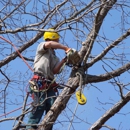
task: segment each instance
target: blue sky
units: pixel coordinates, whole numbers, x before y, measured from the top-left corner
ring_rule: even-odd
[[[116,86],[112,86],[110,82],[106,81],[107,82],[89,84],[87,85],[86,86],[84,90],[84,94],[87,98],[87,102],[84,106],[78,105],[78,110],[77,108],[76,115],[78,117],[74,117],[74,119],[73,126],[71,126],[71,130],[86,130],[99,118],[104,114],[106,110],[110,109],[114,104],[120,100],[119,91],[118,93],[119,88]],[[122,15],[120,10],[118,11],[112,10],[107,16],[104,21],[103,25],[100,31],[99,35],[105,35],[110,41],[108,39],[108,44],[115,40],[116,39],[122,34],[119,27],[120,26],[121,18]],[[120,130],[126,130],[130,128],[129,119],[130,121],[129,110],[130,104],[128,103],[120,112],[113,117],[108,121],[105,123],[113,128],[117,128]],[[72,117],[73,113],[72,113],[75,109],[77,102],[74,94],[69,102],[67,107],[61,114],[57,120],[54,126],[55,130],[57,128],[64,130],[68,129],[70,123],[68,121],[73,118]],[[21,74],[21,81],[25,80],[23,76],[32,75],[32,72],[30,71],[22,60],[18,58],[14,59],[16,60],[10,62],[9,65],[12,66],[11,70],[12,74],[9,74],[10,77],[15,76],[16,76],[16,73],[26,72],[25,75]],[[90,74],[97,75],[101,74],[106,73],[104,69],[103,70],[103,65],[106,65],[101,61],[99,61],[90,68],[89,67],[88,73]],[[26,87],[26,82],[24,86],[22,85],[24,84],[19,84],[19,86],[14,86],[17,88],[21,88],[20,92],[14,94],[12,88],[10,88],[9,92],[12,93],[9,98],[13,99],[18,99],[18,103],[23,101],[19,96],[23,91],[25,95],[26,93],[25,89]],[[106,45],[103,40],[104,39],[101,39],[100,44],[96,40],[92,51],[92,55],[98,55],[103,50]],[[77,43],[75,43],[75,39],[76,39],[72,34],[71,30],[67,31],[67,35],[65,38],[65,42],[69,44],[69,47],[76,48],[77,48]],[[124,51],[129,53],[129,44],[128,40],[125,40],[125,45],[120,46],[120,48],[114,49],[114,52],[119,54],[123,52]],[[0,129],[3,130],[11,130],[13,122],[15,121],[11,121],[7,122],[4,122],[0,124]],[[125,83],[129,82],[129,77],[128,73],[125,73],[119,78],[123,81],[121,82],[125,81]],[[17,104],[15,105],[11,105],[7,108],[7,112],[18,108],[21,107],[21,104]],[[28,50],[35,50],[38,44],[38,42],[42,42],[43,41],[42,37],[39,41],[29,48]],[[57,55],[61,58],[65,56],[65,55],[64,51],[60,50],[55,50],[57,51]],[[20,114],[21,110],[8,115],[8,117],[13,117]],[[116,69],[121,66],[120,65],[117,60],[114,65],[110,65],[115,69]],[[29,56],[35,57],[35,51],[29,51],[31,52],[25,54]],[[110,67],[108,66],[104,66],[110,71],[112,71]],[[111,57],[111,53],[106,56],[107,57]],[[84,41],[86,39],[86,35],[82,40]],[[4,77],[0,75],[0,80]],[[102,128],[101,130],[107,130],[106,128]],[[30,36],[34,34],[29,32]],[[110,63],[107,59],[105,62]],[[128,28],[127,24],[124,28]],[[65,68],[69,71],[69,67]],[[64,31],[59,34],[64,34]],[[59,121],[63,121],[60,124]],[[1,68],[4,70],[5,67]],[[124,50],[123,48],[128,48]],[[88,32],[86,31],[86,33],[90,33]],[[91,60],[90,58],[88,62]],[[126,93],[126,91],[123,92]]]

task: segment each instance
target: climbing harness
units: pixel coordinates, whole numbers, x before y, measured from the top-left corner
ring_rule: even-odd
[[[31,90],[35,92],[47,91],[49,89],[54,89],[55,92],[57,92],[56,86],[57,88],[58,84],[54,81],[52,81],[43,77],[43,76],[36,75],[34,74],[33,78],[29,81]]]
[[[56,93],[57,92],[58,94],[58,89],[62,89],[66,87],[70,88],[71,89],[74,91],[76,90],[74,89],[70,86],[64,84],[58,83],[55,82],[55,79],[51,80],[53,81],[44,78],[43,76],[39,76],[38,74],[34,73],[34,75],[30,81],[29,80],[31,92],[30,93],[33,100],[32,107],[33,105],[32,113],[35,113],[37,109],[38,106],[43,104],[40,102],[41,95],[47,93],[45,92],[53,89]],[[39,93],[42,92],[42,94]]]
[[[33,109],[32,111],[34,114],[35,110],[36,112],[37,106],[41,105],[40,100],[41,97],[40,92],[42,92],[42,94],[45,94],[47,90],[48,91],[53,89],[55,92],[58,92],[57,87],[58,85],[55,81],[55,79],[51,81],[52,80],[47,79],[43,76],[39,75],[41,74],[35,73],[34,72],[34,76],[32,78],[29,82],[30,85],[29,86],[30,90],[31,89],[30,93],[33,100],[32,107],[33,105]]]
[[[76,93],[76,97],[79,104],[82,105],[86,104],[87,100],[84,94],[82,93],[83,89],[83,84],[82,86],[83,82],[82,84],[83,81],[82,78],[83,80],[82,75],[82,74],[78,72],[77,71],[76,75],[79,76],[80,80],[79,84],[79,88],[77,92]]]

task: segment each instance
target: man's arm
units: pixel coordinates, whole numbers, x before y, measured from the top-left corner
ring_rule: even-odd
[[[45,49],[49,48],[56,49],[61,49],[65,51],[66,53],[72,48],[68,48],[68,47],[61,44],[55,41],[47,41],[46,43],[45,41],[44,47]],[[57,66],[53,69],[53,73],[55,74],[59,73],[60,69],[65,62],[66,62],[67,58],[63,58],[58,64],[59,65],[55,65]]]
[[[60,70],[63,65],[66,61],[68,59],[64,58],[57,64],[57,65],[53,70],[54,75],[55,74],[59,73]]]
[[[66,53],[71,49],[69,48],[68,47],[61,44],[57,42],[53,41],[47,41],[46,43],[45,41],[44,47],[45,49],[49,48],[56,49],[61,49],[65,51]]]

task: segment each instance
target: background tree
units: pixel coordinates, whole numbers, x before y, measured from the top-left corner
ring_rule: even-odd
[[[78,67],[65,67],[63,72],[57,77],[57,81],[71,86],[71,88],[65,87],[60,93],[51,109],[43,119],[38,129],[41,130],[47,130],[55,121],[55,125],[54,129],[80,129],[84,130],[88,129],[92,130],[103,129],[129,129],[128,119],[130,119],[129,114],[129,104],[126,104],[130,101],[129,80],[129,70],[130,66],[129,59],[129,39],[130,31],[129,26],[130,4],[129,0],[122,1],[112,0],[63,0],[65,1],[57,0],[56,1],[50,0],[46,1],[36,0],[17,0],[7,1],[3,0],[0,4],[0,60],[0,84],[1,82],[0,89],[1,122],[0,126],[2,129],[11,129],[15,130],[26,124],[27,115],[30,110],[28,106],[30,102],[31,98],[27,99],[28,96],[25,91],[29,80],[33,74],[21,58],[16,50],[18,50],[31,67],[33,67],[33,61],[37,45],[41,42],[44,31],[51,27],[56,29],[61,34],[61,43],[65,44],[78,50],[81,57],[81,60]],[[75,98],[75,92],[78,87],[81,80],[80,75],[83,77],[84,91],[88,99],[88,103],[83,106],[79,106],[80,111],[77,112],[77,107],[74,106],[77,102]],[[20,112],[16,113],[16,111],[12,118],[7,112],[13,110],[17,110],[20,109]],[[61,58],[66,55],[61,51],[57,51],[58,56]],[[8,128],[7,121],[13,124],[11,128]],[[6,128],[3,124],[6,122]],[[16,46],[18,48],[14,50]]]

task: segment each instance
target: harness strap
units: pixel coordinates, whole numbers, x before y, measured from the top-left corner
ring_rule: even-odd
[[[39,76],[38,75],[34,75],[32,79],[39,79]]]
[[[39,92],[33,92],[32,95],[33,100],[32,107],[33,105],[32,113],[35,113],[37,109],[37,105],[38,106],[40,102],[39,101]]]
[[[40,96],[40,92],[45,92],[53,89],[55,92],[58,92],[57,88],[58,84],[54,81],[56,80],[52,80],[52,81],[43,77],[44,76],[40,76],[36,74],[34,74],[32,78],[29,82],[30,84],[30,88],[32,91],[31,95],[33,100],[32,106],[33,106],[32,112],[35,113],[37,109],[37,108],[40,104],[39,100]]]
[[[58,84],[54,81],[53,82],[50,80],[46,79],[42,76],[34,75],[30,81],[29,80],[31,90],[35,92],[46,91],[50,89],[52,89],[56,92],[57,92],[57,88]]]

